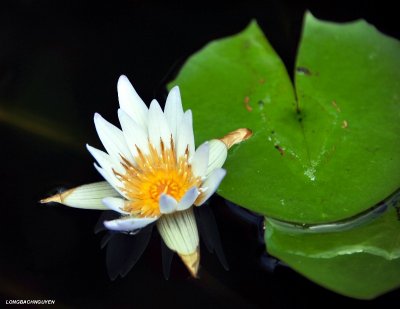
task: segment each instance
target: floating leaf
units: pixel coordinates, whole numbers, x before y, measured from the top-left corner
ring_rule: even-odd
[[[292,84],[283,64],[254,21],[238,35],[212,42],[190,58],[170,86],[180,84],[185,108],[193,109],[197,143],[244,126],[253,130],[253,137],[232,150],[225,165],[228,172],[218,193],[230,201],[274,219],[302,225],[325,224],[356,216],[388,197],[400,187],[400,45],[398,41],[382,34],[364,21],[341,24],[320,21],[307,13],[294,72],[295,88]],[[399,266],[399,224],[393,209],[372,223],[341,232],[291,236],[267,223],[266,235],[268,250],[300,272],[320,284],[345,295],[361,298],[371,298],[400,285]],[[366,273],[371,279],[365,280]]]
[[[267,222],[267,227],[265,235],[269,253],[284,261],[296,270],[318,283],[339,293],[349,296],[365,299],[373,298],[387,291],[397,287],[400,283],[400,225],[395,208],[390,208],[383,216],[368,224],[351,230],[341,232],[313,234],[299,233],[295,234],[280,230]]]
[[[281,61],[269,44],[255,22],[238,35],[211,43],[190,58],[173,84],[180,84],[185,108],[191,108],[195,115],[196,141],[201,142],[240,127],[248,127],[254,131],[253,137],[230,153],[226,166],[228,173],[219,190],[219,194],[239,205],[274,218],[302,223],[319,223],[344,219],[368,208],[387,197],[400,186],[400,143],[398,139],[400,132],[400,68],[399,63],[400,45],[398,41],[381,34],[364,20],[342,25],[318,21],[308,13],[298,56],[295,77],[296,93]]]

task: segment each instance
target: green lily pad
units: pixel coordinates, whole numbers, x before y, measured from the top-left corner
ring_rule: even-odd
[[[341,294],[362,299],[370,299],[400,286],[400,224],[397,214],[396,209],[392,207],[379,218],[368,224],[346,231],[330,233],[309,234],[303,233],[290,233],[276,227],[267,220],[265,237],[269,253],[288,263],[292,268],[314,281]]]
[[[177,84],[181,87],[184,107],[193,109],[196,142],[200,143],[211,138],[219,137],[236,128],[245,127],[252,129],[254,134],[251,139],[231,150],[225,166],[228,172],[218,192],[225,198],[239,205],[272,218],[299,223],[321,223],[341,220],[357,214],[379,202],[395,191],[400,186],[400,57],[400,42],[382,34],[364,21],[341,24],[322,22],[307,13],[299,50],[295,73],[295,90],[282,63],[254,21],[245,30],[237,35],[212,42],[190,58],[170,86]]]
[[[170,87],[176,84],[180,85],[185,107],[193,109],[196,140],[198,144],[206,140],[221,136],[240,127],[253,129],[253,137],[231,150],[225,165],[228,172],[218,192],[228,200],[266,216],[266,243],[269,252],[312,280],[336,292],[356,298],[370,299],[400,285],[400,223],[398,219],[398,209],[392,207],[383,215],[367,224],[358,225],[359,219],[350,220],[386,198],[400,188],[400,43],[396,40],[379,33],[375,28],[364,21],[341,24],[319,21],[307,13],[294,72],[295,90],[282,63],[254,21],[238,35],[212,42],[190,58]],[[315,233],[308,233],[300,227],[308,227]],[[373,218],[369,213],[357,218]]]

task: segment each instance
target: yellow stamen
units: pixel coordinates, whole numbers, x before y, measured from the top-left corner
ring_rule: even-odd
[[[116,177],[122,182],[124,186],[120,188],[126,195],[130,201],[125,203],[125,210],[136,216],[144,217],[160,215],[159,200],[161,194],[167,194],[173,197],[179,202],[187,191],[194,186],[200,186],[201,182],[200,177],[196,177],[192,172],[191,166],[188,161],[189,155],[188,147],[183,156],[177,158],[172,138],[171,137],[170,147],[165,147],[164,143],[160,140],[160,154],[153,145],[149,143],[149,153],[145,154],[136,146],[138,155],[134,158],[135,163],[130,162],[125,158],[121,156],[121,163],[125,170],[123,174],[113,170]]]

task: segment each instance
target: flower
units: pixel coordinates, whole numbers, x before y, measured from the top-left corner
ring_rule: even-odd
[[[157,101],[153,100],[148,108],[136,92],[126,76],[121,76],[118,81],[118,95],[120,106],[118,113],[119,120],[122,130],[113,125],[96,113],[94,117],[95,128],[107,153],[88,145],[87,148],[96,160],[95,167],[106,181],[81,186],[43,200],[42,203],[57,202],[71,207],[95,209],[111,209],[121,214],[118,219],[103,222],[108,230],[134,233],[155,221],[162,238],[167,246],[178,254],[193,276],[197,275],[200,257],[198,232],[192,206],[201,206],[216,191],[226,172],[222,167],[227,157],[227,150],[234,144],[248,138],[252,133],[246,129],[240,129],[232,132],[220,140],[216,139],[204,143],[195,149],[191,110],[183,111],[179,88],[174,86],[169,93],[163,111]]]

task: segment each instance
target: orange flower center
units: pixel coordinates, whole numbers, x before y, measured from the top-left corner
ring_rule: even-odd
[[[115,176],[123,183],[123,187],[120,188],[125,194],[129,200],[125,205],[124,210],[129,212],[133,215],[141,217],[151,217],[160,215],[159,200],[161,194],[167,194],[173,197],[179,202],[187,191],[194,186],[200,186],[201,182],[200,177],[196,177],[192,172],[191,166],[188,161],[189,153],[188,148],[183,156],[176,158],[176,154],[172,137],[170,147],[167,149],[161,141],[160,146],[160,154],[153,145],[149,144],[149,153],[145,154],[136,146],[138,154],[134,159],[135,163],[130,162],[126,158],[122,157],[122,164],[126,172],[122,174],[114,171]]]

